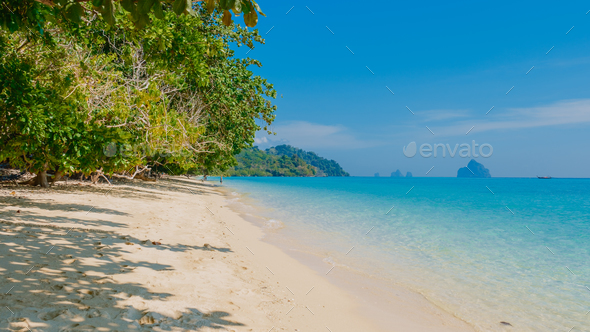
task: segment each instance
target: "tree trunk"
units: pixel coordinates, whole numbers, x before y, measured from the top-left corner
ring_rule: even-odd
[[[62,178],[63,174],[61,171],[56,171],[51,181],[51,185],[53,185]]]
[[[44,188],[48,188],[49,187],[49,183],[47,178],[47,174],[46,171],[39,171],[41,172],[37,173],[36,179],[36,183],[42,187]]]

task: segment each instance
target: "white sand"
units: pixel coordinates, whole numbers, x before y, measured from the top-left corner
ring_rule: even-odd
[[[246,221],[226,206],[225,198],[216,189],[199,181],[176,178],[155,183],[130,182],[111,186],[92,186],[69,183],[46,189],[19,186],[0,188],[0,294],[0,330],[33,331],[327,331],[337,332],[368,331],[472,331],[466,324],[429,304],[417,301],[392,301],[390,320],[383,319],[387,312],[370,313],[365,305],[360,306],[356,296],[337,287],[324,276],[262,240],[262,230]]]

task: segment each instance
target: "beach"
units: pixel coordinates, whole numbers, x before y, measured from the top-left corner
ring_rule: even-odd
[[[340,2],[337,13],[327,1],[296,4],[259,0],[11,0],[0,5],[0,277],[0,331],[51,332],[85,331],[382,332],[487,332],[590,331],[590,155],[575,147],[588,140],[590,100],[586,91],[590,26],[583,23],[590,13],[583,3],[527,3],[442,5],[438,2],[397,4],[385,19],[358,13],[359,2]],[[377,0],[370,8],[391,8],[391,2]]]
[[[156,182],[128,181],[111,185],[93,185],[71,181],[47,189],[18,186],[0,187],[0,250],[2,278],[0,284],[0,329],[29,331],[240,331],[472,331],[470,326],[411,292],[389,301],[395,312],[381,312],[356,293],[337,284],[347,274],[336,267],[327,275],[265,240],[265,230],[246,220],[229,208],[226,196],[213,184],[185,178],[177,177]]]

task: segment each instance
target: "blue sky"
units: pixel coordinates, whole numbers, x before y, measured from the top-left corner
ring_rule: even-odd
[[[457,157],[405,157],[402,148],[410,142],[437,144],[487,143],[493,146],[493,156],[475,159],[489,168],[492,176],[519,176],[590,177],[590,13],[590,3],[578,1],[568,3],[556,2],[463,1],[398,3],[387,1],[374,1],[365,6],[357,1],[277,2],[260,0],[259,4],[268,17],[259,19],[258,29],[266,40],[247,55],[262,61],[263,67],[254,71],[274,83],[279,95],[277,119],[272,128],[277,134],[270,137],[260,132],[256,140],[261,148],[287,143],[336,160],[353,175],[372,175],[378,171],[384,177],[399,168],[403,173],[410,171],[416,176],[455,176],[458,168],[466,165],[470,159]],[[245,57],[247,48],[237,50],[237,56]]]

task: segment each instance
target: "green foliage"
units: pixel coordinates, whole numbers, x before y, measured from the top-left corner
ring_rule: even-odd
[[[156,170],[177,174],[181,173],[222,171],[235,164],[234,155],[253,143],[254,134],[273,122],[276,108],[268,99],[277,97],[273,86],[264,79],[253,74],[249,66],[261,66],[257,60],[235,58],[230,45],[253,47],[254,42],[264,42],[256,30],[249,31],[236,25],[224,26],[222,12],[210,16],[204,6],[194,8],[194,15],[176,15],[170,11],[161,12],[163,17],[139,31],[133,21],[119,19],[127,14],[120,11],[113,12],[119,24],[111,26],[107,20],[95,19],[78,24],[62,20],[47,23],[45,32],[0,30],[0,161],[8,159],[13,166],[36,172],[52,170],[89,173],[98,170],[108,173],[120,173],[132,168],[152,167]],[[104,6],[106,0],[94,0],[92,6]],[[143,12],[159,4],[157,0],[149,6],[144,3]],[[139,2],[123,2],[125,6],[139,6]],[[81,4],[84,11],[90,10],[91,4]],[[160,14],[148,12],[150,19]],[[40,8],[37,3],[31,3],[32,8]],[[71,12],[79,11],[77,7],[71,7]],[[57,5],[67,5],[65,0]]]
[[[343,170],[341,166],[335,160],[329,160],[319,156],[314,152],[309,152],[287,145],[280,145],[266,150],[268,153],[281,156],[285,155],[290,157],[297,156],[317,169],[317,176],[349,176],[349,173]]]
[[[108,130],[103,126],[88,121],[83,102],[84,95],[75,90],[76,77],[73,71],[59,71],[61,69],[72,65],[71,58],[63,49],[49,48],[43,44],[23,49],[19,53],[17,45],[25,44],[26,40],[0,33],[1,54],[0,67],[0,160],[8,159],[13,166],[35,172],[50,170],[59,170],[63,172],[72,172],[76,170],[89,173],[100,167],[108,168],[120,161],[115,158],[107,161],[102,154],[102,146],[112,140],[122,140],[128,135],[121,130]]]
[[[244,150],[236,156],[238,165],[229,170],[226,174],[232,176],[350,176],[335,161],[326,159],[318,156],[313,152],[307,152],[303,150],[286,145],[281,145],[273,148],[270,148],[265,151],[260,150],[256,147]]]
[[[316,176],[315,168],[309,165],[296,155],[292,157],[272,155],[260,150],[256,147],[252,148],[243,150],[237,157],[238,165],[231,169],[226,174],[230,176],[282,176],[286,177],[307,176]]]
[[[68,21],[78,25],[91,20],[95,13],[99,13],[103,21],[112,27],[119,23],[132,22],[136,29],[142,29],[151,23],[153,18],[164,19],[166,12],[171,12],[177,15],[195,15],[195,9],[202,5],[206,1],[205,7],[210,15],[215,11],[220,15],[230,15],[222,21],[226,26],[230,26],[232,22],[230,11],[236,16],[244,13],[244,22],[247,27],[255,27],[258,19],[258,13],[264,16],[258,4],[253,0],[207,0],[203,1],[183,0],[0,0],[0,26],[11,32],[28,30],[32,33],[34,31],[42,34],[47,22],[52,22],[58,24]],[[91,4],[85,7],[84,3]]]

